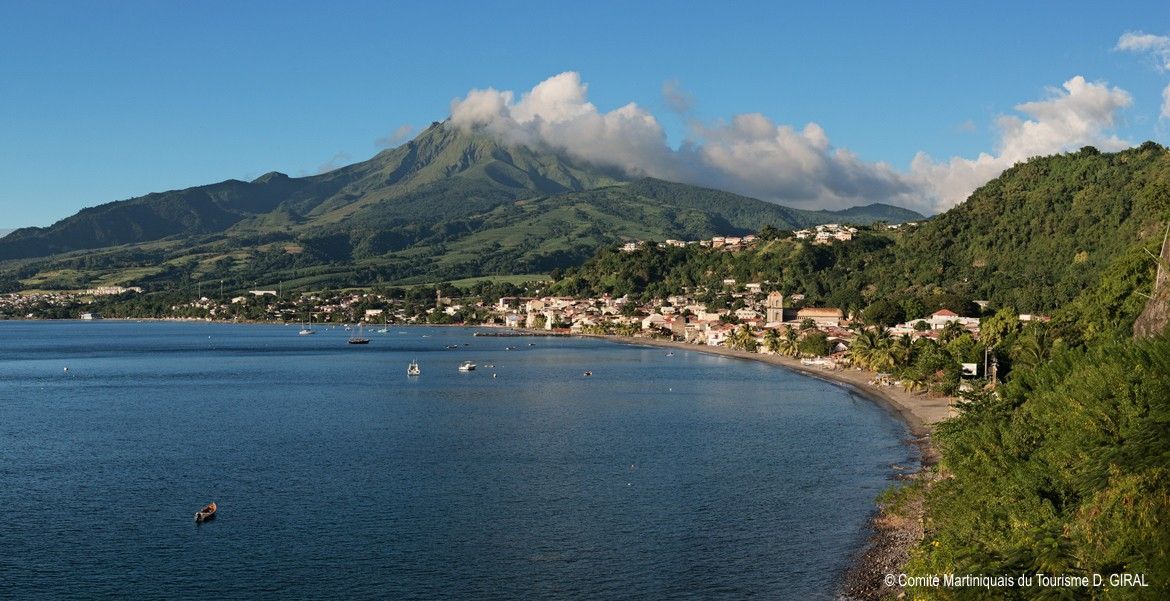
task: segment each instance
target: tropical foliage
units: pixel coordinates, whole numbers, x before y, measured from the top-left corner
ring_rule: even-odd
[[[908,570],[920,574],[1142,574],[1150,588],[1104,586],[1097,590],[1046,588],[1006,591],[1006,598],[1070,598],[1145,599],[1164,598],[1170,583],[1170,423],[1170,336],[1144,341],[1119,340],[1077,350],[1061,349],[1036,370],[1020,370],[998,393],[974,395],[960,417],[940,426],[934,438],[943,452],[945,477],[928,494],[928,539],[916,550]],[[983,598],[984,589],[957,590],[923,589],[911,592],[916,598]]]

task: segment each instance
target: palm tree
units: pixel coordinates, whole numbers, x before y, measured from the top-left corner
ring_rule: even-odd
[[[743,324],[742,326],[734,330],[724,343],[732,349],[738,349],[751,351],[755,350],[756,343],[749,325]]]
[[[780,351],[782,339],[777,329],[772,328],[767,330],[764,337],[764,345],[767,350],[772,353],[779,353]]]
[[[868,369],[872,366],[874,353],[878,343],[876,334],[871,329],[865,328],[858,328],[857,332],[850,343],[847,355],[850,361],[856,366]]]
[[[798,343],[799,335],[797,331],[790,326],[785,326],[785,330],[784,335],[780,342],[779,350],[781,354],[792,357],[799,358],[801,354]]]
[[[852,341],[848,353],[850,360],[857,366],[879,372],[890,371],[900,364],[903,356],[909,357],[909,338],[905,339],[906,351],[901,348],[901,342],[897,345],[886,329],[880,327],[860,329]]]
[[[894,369],[899,370],[903,369],[911,364],[913,357],[913,343],[909,334],[905,334],[893,340],[891,346],[891,353],[894,363]]]
[[[874,335],[874,347],[870,358],[871,362],[871,370],[882,372],[889,372],[893,370],[896,362],[893,344],[893,339],[887,330],[879,327]]]
[[[1047,327],[1034,326],[1027,329],[1025,333],[1017,339],[1011,350],[1010,355],[1013,361],[1013,368],[1032,370],[1044,363],[1050,354],[1051,342]]]
[[[952,320],[946,323],[939,334],[939,341],[944,344],[960,336],[965,331],[960,323]]]

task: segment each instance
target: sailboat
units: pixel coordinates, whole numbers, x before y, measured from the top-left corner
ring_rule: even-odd
[[[407,376],[418,376],[422,373],[419,365],[417,361],[411,361],[407,369]]]
[[[297,334],[302,336],[306,335],[312,335],[316,333],[316,331],[312,329],[312,315],[310,311],[308,324],[302,323],[302,329]]]
[[[379,333],[383,334],[388,333],[388,316],[383,319],[385,319],[384,326],[375,332]]]
[[[356,335],[350,337],[347,342],[350,344],[369,344],[370,339],[363,337],[363,324],[359,323]]]

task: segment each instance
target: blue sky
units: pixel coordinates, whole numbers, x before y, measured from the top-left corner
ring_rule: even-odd
[[[1170,2],[1126,2],[1124,10],[1101,3],[982,3],[959,7],[913,3],[649,3],[590,2],[340,3],[2,3],[0,19],[0,227],[47,225],[86,206],[158,191],[280,171],[296,176],[365,159],[380,150],[379,142],[404,125],[420,127],[449,116],[453,102],[482,87],[515,91],[515,100],[541,82],[566,71],[575,72],[601,115],[632,102],[653,118],[672,150],[689,138],[707,154],[688,163],[673,156],[645,167],[652,174],[708,173],[692,179],[800,206],[834,206],[872,198],[939,210],[948,204],[914,200],[927,178],[937,194],[972,184],[940,172],[961,157],[982,177],[1001,163],[972,166],[981,152],[1009,161],[1002,116],[1020,119],[1019,137],[1036,135],[1017,106],[1076,94],[1060,87],[1080,75],[1107,106],[1108,122],[1088,132],[1052,132],[1054,148],[1101,139],[1105,145],[1170,140],[1160,105],[1170,77],[1157,50],[1116,50],[1126,31],[1170,36]],[[743,173],[725,163],[758,146],[746,146],[734,116],[757,113],[766,119],[744,127],[797,131],[797,151],[806,147],[828,166],[817,173],[856,175],[856,186],[826,185],[804,171],[778,181],[755,177],[768,163]],[[663,96],[664,82],[673,82],[690,101],[690,111],[675,113]],[[784,164],[791,145],[780,143],[762,150]],[[911,165],[919,152],[931,157],[929,165]],[[560,140],[572,152],[579,142]]]

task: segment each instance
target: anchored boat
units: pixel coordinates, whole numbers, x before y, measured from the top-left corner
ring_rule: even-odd
[[[363,324],[359,323],[357,333],[349,338],[347,342],[350,344],[361,344],[359,345],[369,344],[370,341],[371,340],[363,336]]]
[[[217,510],[217,506],[215,502],[211,502],[205,506],[195,514],[195,521],[198,523],[204,522],[214,518]]]

